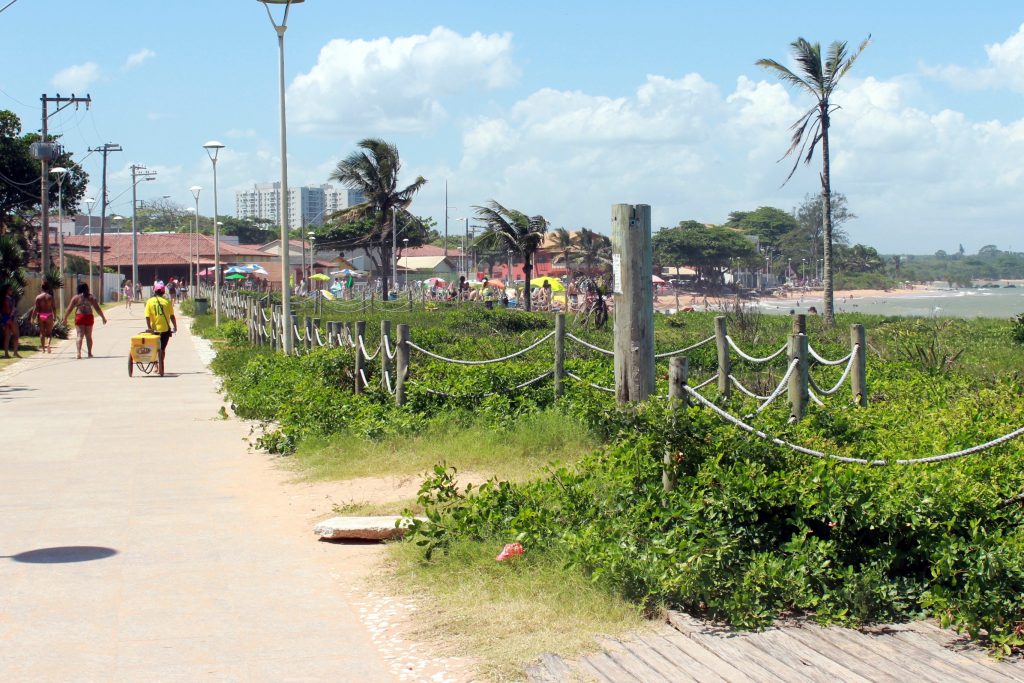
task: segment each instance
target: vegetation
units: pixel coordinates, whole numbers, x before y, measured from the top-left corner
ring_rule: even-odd
[[[854,53],[848,56],[846,41],[832,42],[823,64],[820,43],[810,43],[801,37],[791,44],[793,56],[799,67],[799,75],[773,59],[758,59],[758,65],[773,71],[784,82],[811,95],[815,100],[815,105],[805,112],[791,128],[793,132],[790,146],[784,157],[796,152],[794,164],[786,180],[792,177],[802,158],[805,163],[810,164],[816,147],[821,143],[822,169],[821,176],[824,301],[823,317],[829,325],[834,323],[832,241],[832,219],[829,132],[831,115],[835,108],[831,101],[835,89],[869,43],[870,37],[863,41]]]
[[[556,403],[544,381],[511,395],[506,389],[550,368],[549,350],[538,349],[513,363],[479,367],[454,367],[415,357],[408,404],[399,409],[377,383],[361,396],[352,395],[352,355],[344,349],[325,349],[291,359],[238,343],[219,354],[215,364],[238,414],[274,423],[263,444],[296,455],[296,462],[316,476],[347,476],[434,468],[409,511],[424,512],[429,521],[415,525],[413,540],[425,553],[423,560],[411,560],[405,547],[401,572],[415,566],[418,582],[440,573],[474,575],[482,583],[477,600],[495,600],[535,567],[558,584],[569,581],[651,612],[670,605],[745,627],[761,627],[784,613],[800,612],[824,623],[854,624],[933,615],[1006,653],[1021,645],[1024,620],[1024,509],[1001,502],[1024,490],[1023,445],[1016,441],[975,456],[932,465],[865,467],[814,459],[751,437],[700,408],[676,410],[658,400],[621,412],[607,395],[574,382]],[[986,441],[1024,424],[1022,321],[909,319],[845,315],[840,322],[862,322],[869,331],[869,408],[856,408],[840,395],[792,426],[786,410],[770,408],[754,419],[758,427],[787,440],[838,455],[893,459],[948,452]],[[411,325],[416,342],[450,357],[485,359],[521,348],[550,328],[550,319],[540,315],[465,307],[389,315]],[[787,318],[764,316],[740,308],[728,313],[730,334],[755,356],[777,349],[790,324]],[[657,317],[657,350],[677,348],[705,338],[712,327],[712,314]],[[612,384],[610,361],[571,344],[566,367],[591,382]],[[847,331],[811,317],[808,334],[819,353],[835,358],[847,352]],[[764,372],[737,360],[734,371],[760,394],[776,385],[782,369]],[[689,354],[691,378],[698,381],[715,373],[715,348],[702,346]],[[493,554],[513,540],[525,545],[527,562],[493,564]],[[499,476],[477,487],[459,484],[457,471],[491,469]],[[679,485],[667,496],[660,485],[664,454],[671,454]],[[752,413],[749,400],[737,395],[721,403],[733,415]],[[842,368],[816,368],[819,385],[833,385]],[[573,330],[595,344],[610,346],[609,332]],[[658,394],[665,394],[666,367],[658,365]],[[459,620],[454,629],[467,634],[481,626]],[[430,393],[428,387],[451,393],[451,399]]]

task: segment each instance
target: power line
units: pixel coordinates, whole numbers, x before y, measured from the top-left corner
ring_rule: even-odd
[[[0,13],[1,13],[10,7],[18,1],[16,0],[10,0],[10,2],[2,8],[0,8]]]

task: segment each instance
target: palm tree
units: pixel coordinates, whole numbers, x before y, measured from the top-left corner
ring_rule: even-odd
[[[832,221],[829,136],[830,116],[836,107],[831,104],[831,98],[838,84],[870,42],[870,34],[852,55],[847,56],[847,42],[835,41],[830,45],[823,65],[820,43],[811,44],[802,37],[791,43],[793,56],[799,67],[800,75],[772,59],[757,60],[757,65],[774,71],[781,80],[812,95],[817,102],[790,127],[793,132],[790,146],[783,158],[797,151],[795,162],[785,182],[792,177],[801,159],[807,164],[811,162],[815,148],[821,143],[822,153],[821,194],[822,198],[824,279],[824,318],[827,324],[834,324],[832,249]]]
[[[329,218],[345,222],[367,218],[371,229],[360,236],[356,241],[364,245],[382,278],[384,298],[388,297],[389,271],[392,255],[393,213],[401,213],[405,221],[418,220],[407,211],[414,196],[428,182],[421,176],[402,190],[398,189],[398,178],[401,164],[397,147],[380,139],[371,138],[360,141],[357,146],[363,151],[355,151],[338,164],[328,179],[337,181],[347,188],[361,191],[365,199],[363,203],[335,213]]]
[[[477,218],[485,223],[486,229],[476,243],[485,248],[504,248],[518,252],[524,263],[526,298],[526,311],[532,310],[529,293],[530,282],[533,269],[533,256],[542,242],[548,223],[541,215],[531,217],[517,210],[507,208],[492,199],[486,206],[474,206]]]
[[[561,251],[561,253],[568,277],[568,281],[572,281],[571,264],[571,254],[575,246],[575,240],[572,234],[564,228],[558,228],[554,233],[554,246]]]
[[[579,259],[587,273],[591,275],[596,267],[611,263],[611,245],[610,238],[585,228],[581,228],[578,241]]]
[[[17,300],[22,295],[26,282],[24,264],[24,253],[15,234],[2,234],[0,238],[0,285],[10,284],[13,290],[12,294]]]

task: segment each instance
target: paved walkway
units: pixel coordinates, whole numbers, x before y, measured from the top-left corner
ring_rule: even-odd
[[[108,326],[96,325],[96,358],[75,360],[74,342],[64,342],[53,355],[26,358],[0,375],[0,681],[388,681],[393,679],[337,582],[325,568],[323,549],[311,539],[307,519],[296,519],[277,474],[262,459],[245,451],[246,424],[216,417],[222,401],[185,324],[169,345],[166,377],[126,374],[129,337],[143,327],[141,305],[110,310]]]

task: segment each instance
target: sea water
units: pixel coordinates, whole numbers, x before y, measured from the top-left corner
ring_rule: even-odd
[[[855,295],[849,299],[838,297],[834,300],[836,313],[863,313],[896,316],[938,316],[968,318],[1008,318],[1024,313],[1024,287],[1019,286],[1014,288],[943,290],[891,296],[860,297]],[[805,314],[812,305],[820,314],[823,307],[822,298],[800,298],[793,294],[788,302],[764,301],[756,304],[760,310],[769,313],[788,314],[792,311]]]

